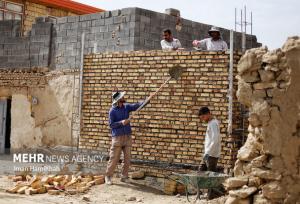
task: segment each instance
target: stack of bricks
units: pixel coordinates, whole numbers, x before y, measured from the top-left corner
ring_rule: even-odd
[[[153,51],[139,51],[137,52],[127,52],[96,54],[86,55],[84,61],[82,123],[80,146],[81,150],[108,152],[111,142],[111,136],[108,121],[108,112],[111,106],[111,92],[117,88],[127,92],[126,97],[128,102],[131,103],[143,100],[152,92],[153,92],[169,77],[168,72],[171,67],[181,67],[186,69],[180,79],[170,81],[168,85],[156,96],[151,101],[146,107],[135,116],[131,123],[133,130],[133,138],[132,159],[145,161],[196,165],[200,163],[202,158],[206,126],[201,123],[197,113],[201,106],[207,106],[212,109],[212,113],[220,122],[220,128],[222,140],[222,150],[220,164],[231,169],[233,161],[229,161],[236,155],[238,147],[234,149],[228,144],[234,144],[234,136],[227,135],[228,115],[228,103],[227,94],[229,85],[228,74],[229,54],[221,52],[175,52]],[[234,53],[234,70],[240,57],[240,53]],[[233,129],[239,128],[235,120],[233,122]],[[239,114],[238,109],[234,109],[234,117]],[[155,170],[157,174],[162,174],[160,170]]]

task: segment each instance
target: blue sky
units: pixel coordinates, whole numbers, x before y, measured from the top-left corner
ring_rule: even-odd
[[[257,36],[258,41],[269,47],[269,49],[273,49],[281,47],[286,40],[288,36],[300,35],[300,0],[216,0],[212,1],[196,0],[121,0],[100,0],[96,1],[90,0],[75,0],[79,2],[108,10],[119,9],[129,7],[139,7],[163,13],[166,8],[175,8],[180,10],[183,18],[199,22],[210,24],[229,29],[234,29],[234,8],[242,9],[246,4],[247,10],[253,12],[253,34]],[[246,31],[250,31],[250,27],[248,27]],[[250,21],[250,13],[249,16]]]

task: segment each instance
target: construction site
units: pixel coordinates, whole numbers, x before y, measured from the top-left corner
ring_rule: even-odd
[[[222,28],[218,30],[229,49],[219,51],[195,49],[193,40],[206,38],[214,26],[181,18],[179,10],[170,8],[161,13],[137,7],[130,7],[110,11],[67,0],[54,1],[42,0],[0,0],[0,115],[0,204],[30,203],[103,203],[112,204],[131,203],[160,204],[200,203],[231,204],[300,204],[300,36],[289,36],[281,48],[270,50],[251,33]],[[112,177],[112,185],[107,185],[108,167],[111,163],[114,138],[110,112],[117,100],[113,94],[124,92],[127,103],[140,103],[140,108],[130,114],[131,133],[129,177],[124,181],[122,176],[126,155],[121,154]],[[219,123],[220,150],[216,171],[203,171],[198,168],[205,158],[208,127],[200,118],[200,107],[209,107],[210,113]],[[161,50],[162,33],[165,28],[172,30],[172,34],[179,39],[184,50]],[[218,196],[208,197],[212,191],[218,192]],[[239,21],[244,23],[246,32],[247,19]]]

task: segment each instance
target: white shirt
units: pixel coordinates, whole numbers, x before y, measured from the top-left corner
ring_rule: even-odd
[[[177,39],[173,38],[173,41],[169,42],[165,40],[161,40],[161,46],[163,50],[173,50],[173,48],[178,49],[176,48],[180,48],[182,47],[180,41]]]
[[[198,47],[203,48],[206,50],[211,51],[224,51],[228,50],[228,47],[226,42],[221,39],[217,40],[212,40],[212,38],[207,38],[205,39],[204,39],[200,41],[197,42],[199,42]]]
[[[221,147],[221,141],[220,134],[219,123],[217,119],[213,119],[208,122],[207,129],[205,137],[205,154],[207,154],[212,157],[216,157],[218,158],[220,157]]]

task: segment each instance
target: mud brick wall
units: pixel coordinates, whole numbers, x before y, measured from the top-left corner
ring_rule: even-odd
[[[120,90],[127,91],[126,98],[129,103],[145,99],[150,93],[155,91],[168,77],[168,68],[179,66],[187,70],[178,81],[173,80],[139,113],[134,118],[131,124],[133,128],[133,143],[132,154],[133,160],[152,161],[163,163],[172,163],[198,165],[202,157],[206,126],[201,123],[198,117],[198,111],[201,106],[208,106],[212,109],[212,113],[220,120],[220,124],[222,140],[222,153],[220,163],[225,166],[231,165],[238,148],[234,144],[234,136],[227,135],[228,102],[227,93],[229,84],[228,79],[228,72],[229,54],[218,52],[174,52],[152,51],[140,51],[136,52],[125,52],[87,55],[84,62],[83,91],[82,128],[80,142],[80,148],[86,150],[95,150],[107,153],[111,143],[111,136],[108,124],[108,112],[111,106],[111,93],[116,87]],[[234,121],[240,114],[234,108]],[[236,65],[240,55],[236,54],[234,58]],[[234,123],[232,128],[237,129],[240,128]]]

